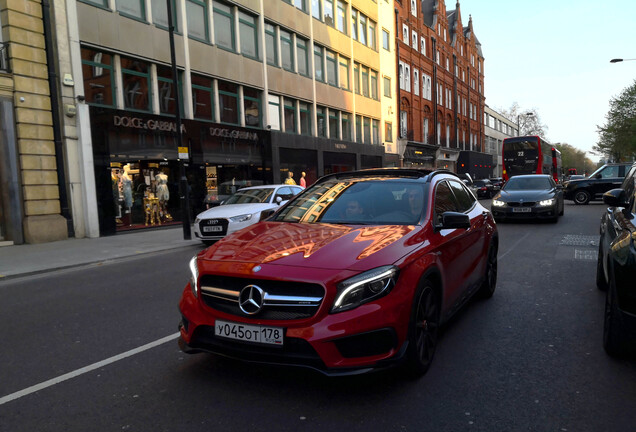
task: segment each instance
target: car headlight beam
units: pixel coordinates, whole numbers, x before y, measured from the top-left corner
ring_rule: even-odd
[[[251,214],[242,214],[244,215],[233,216],[235,217],[231,217],[228,219],[232,222],[238,223],[247,221],[251,219],[253,215]]]
[[[383,266],[360,274],[346,280],[338,284],[336,299],[331,309],[331,313],[336,313],[352,309],[389,293],[396,282],[399,268],[393,266]]]
[[[503,207],[505,204],[505,202],[498,200],[493,200],[492,203],[493,206],[498,207]]]
[[[195,256],[190,260],[189,264],[189,268],[191,272],[191,277],[190,282],[192,291],[194,296],[198,298],[198,280],[199,274],[197,262],[197,256]]]

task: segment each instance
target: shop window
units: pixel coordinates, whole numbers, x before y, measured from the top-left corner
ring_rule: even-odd
[[[273,130],[281,130],[281,119],[280,100],[279,96],[272,95],[268,95],[268,114],[269,128]]]
[[[158,91],[160,111],[163,114],[176,115],[176,95],[177,89],[174,84],[171,68],[163,66],[157,66]],[[183,107],[180,105],[180,113],[183,114]],[[179,76],[179,72],[177,72],[179,79],[179,85],[181,85],[181,80]]]
[[[208,120],[214,120],[213,101],[214,100],[213,95],[212,79],[192,74],[191,81],[192,79],[192,91],[194,118]]]
[[[128,17],[142,20],[146,20],[145,11],[145,0],[117,0],[116,4],[118,12],[123,15]]]
[[[314,65],[315,79],[318,81],[323,82],[325,81],[324,76],[324,48],[314,44]]]
[[[261,112],[260,91],[244,87],[243,93],[244,95],[244,101],[245,125],[249,127],[261,127]]]
[[[275,28],[272,24],[265,23],[265,35],[266,55],[267,63],[274,66],[278,66],[278,54],[276,41]]]
[[[219,2],[214,1],[213,6],[214,33],[215,39],[215,43],[220,47],[231,51],[235,51],[235,37],[234,20],[231,7]]]
[[[297,59],[297,63],[298,73],[305,76],[309,76],[308,59],[307,49],[308,42],[300,37],[296,37]]]
[[[220,81],[218,83],[219,103],[220,121],[224,123],[239,125],[238,108],[238,85],[231,83]]]
[[[340,139],[340,126],[338,112],[334,110],[329,110],[329,137],[332,139]]]
[[[282,65],[283,69],[288,70],[286,71],[294,72],[294,66],[292,38],[291,33],[288,32],[281,29],[279,32],[280,34],[281,53]]]
[[[350,141],[352,140],[351,133],[351,126],[350,115],[345,113],[341,113],[342,125],[342,139],[346,141]]]
[[[284,98],[284,120],[285,132],[292,133],[296,133],[296,116],[295,101],[292,99]]]
[[[303,102],[299,102],[300,126],[300,133],[303,135],[311,135],[311,125],[309,105]]]
[[[254,59],[259,59],[258,51],[257,32],[257,23],[256,18],[243,12],[239,12],[239,27],[241,46],[241,54]]]
[[[84,79],[84,96],[87,104],[111,107],[116,105],[115,101],[113,65],[113,56],[109,54],[83,47],[81,49],[83,75]]]
[[[327,79],[329,84],[333,86],[338,86],[337,73],[337,58],[335,53],[331,51],[327,50]]]
[[[196,0],[186,0],[186,13],[188,29],[188,36],[194,39],[206,42],[209,42],[209,35],[207,18],[208,14],[208,7],[206,1]],[[215,21],[215,27],[221,26],[221,23]]]
[[[169,27],[167,6],[165,0],[152,0],[151,4],[152,8],[152,19],[154,24],[161,28],[168,29]],[[178,10],[176,7],[176,0],[171,0],[171,10],[174,28],[177,33],[179,30],[178,25],[179,21],[178,16]]]
[[[327,137],[326,129],[325,108],[321,107],[317,107],[316,109],[317,127],[317,136],[322,137]]]
[[[150,68],[149,64],[136,59],[121,57],[122,76],[123,86],[124,104],[126,109],[148,112],[151,112],[151,95],[149,83],[150,83]]]

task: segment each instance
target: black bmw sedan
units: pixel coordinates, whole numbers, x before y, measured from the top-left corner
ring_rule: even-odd
[[[636,162],[630,169],[620,189],[609,190],[603,196],[604,203],[609,206],[601,219],[599,249],[596,282],[600,289],[607,290],[604,319],[603,345],[608,354],[616,356],[627,354],[633,354],[636,350],[636,230],[635,224],[636,219]]]
[[[496,221],[511,219],[521,219],[534,218],[549,219],[554,222],[558,222],[558,217],[564,214],[564,206],[563,189],[561,185],[557,185],[549,175],[535,174],[531,175],[521,175],[510,178],[503,188],[492,200],[491,211]]]

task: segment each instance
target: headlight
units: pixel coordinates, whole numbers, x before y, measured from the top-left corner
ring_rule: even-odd
[[[238,223],[247,221],[251,219],[253,215],[251,214],[245,214],[237,216],[236,216],[229,218],[231,222],[233,222]]]
[[[200,221],[199,217],[197,216],[194,221],[194,225],[198,225]]]
[[[498,200],[493,200],[492,203],[493,206],[497,207],[501,207],[505,205],[505,202]]]
[[[189,266],[191,273],[191,277],[190,282],[192,290],[193,293],[195,297],[198,297],[198,277],[199,275],[197,261],[197,256],[195,256],[190,260],[189,265]]]
[[[539,201],[539,206],[550,206],[554,204],[555,200],[556,199],[547,199],[549,200],[545,200]]]
[[[356,308],[362,304],[388,294],[395,284],[398,273],[398,268],[394,266],[383,266],[357,275],[338,284],[336,299],[331,309],[331,313],[336,313]]]

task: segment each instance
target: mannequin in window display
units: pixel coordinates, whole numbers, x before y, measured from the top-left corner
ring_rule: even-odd
[[[172,218],[167,210],[167,203],[170,197],[169,193],[168,184],[168,177],[165,172],[160,172],[155,176],[156,186],[156,195],[159,200],[160,208],[161,215],[167,220],[171,220]]]
[[[115,210],[116,225],[119,226],[123,225],[123,221],[121,219],[120,189],[120,174],[118,169],[112,169],[111,173],[112,191]]]
[[[124,171],[121,177],[121,182],[124,200],[124,206],[125,210],[124,212],[125,222],[124,220],[125,225],[130,225],[130,214],[132,206],[133,201],[132,192],[132,179],[129,173],[130,169],[130,165],[126,164],[124,167]]]

